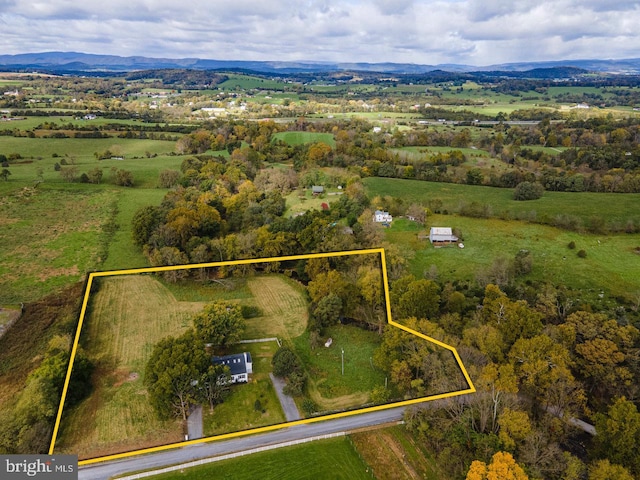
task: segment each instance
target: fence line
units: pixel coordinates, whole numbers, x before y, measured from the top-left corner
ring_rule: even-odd
[[[287,447],[319,440],[327,439],[345,436],[346,431],[305,438],[256,448],[218,456],[214,457],[197,460],[156,470],[144,472],[119,478],[118,480],[135,480],[158,475],[183,469],[230,459],[261,452]]]
[[[274,341],[278,342],[278,340],[275,336],[270,338],[253,339],[249,340],[241,340],[236,343],[242,344],[259,343],[263,342]]]

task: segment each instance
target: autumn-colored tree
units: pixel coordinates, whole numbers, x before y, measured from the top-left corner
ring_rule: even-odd
[[[640,443],[640,414],[635,404],[621,396],[609,408],[606,414],[596,414],[595,419],[595,425],[597,434],[594,438],[594,452],[597,457],[605,459],[628,468],[633,474],[640,475],[640,459],[637,448]]]
[[[634,480],[634,476],[626,469],[622,465],[612,464],[606,459],[602,460],[599,460],[590,465],[588,469],[588,480]]]
[[[511,454],[507,452],[498,452],[493,455],[491,462],[488,465],[483,462],[477,460],[473,461],[467,474],[466,480],[528,480],[528,477],[522,467],[518,465]]]

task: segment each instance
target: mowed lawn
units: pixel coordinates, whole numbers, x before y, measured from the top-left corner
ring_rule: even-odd
[[[151,275],[129,275],[97,279],[97,287],[91,297],[82,332],[81,344],[96,365],[93,394],[77,407],[63,414],[62,429],[57,445],[57,451],[77,453],[82,459],[180,441],[183,434],[180,421],[160,422],[149,404],[143,383],[145,366],[156,343],[167,336],[177,336],[190,326],[189,317],[204,307],[203,302],[178,302],[168,290]]]
[[[250,382],[232,386],[230,395],[223,403],[214,407],[213,412],[205,405],[203,412],[204,436],[211,436],[241,431],[262,426],[284,423],[286,419],[269,376],[272,370],[271,361],[278,347],[275,341],[234,345],[230,353],[241,353],[247,351],[251,353],[253,365],[253,372]]]
[[[309,346],[309,336],[308,332],[294,341],[295,348],[309,374],[308,391],[310,397],[322,411],[342,410],[363,405],[369,401],[370,392],[377,386],[385,385],[384,373],[373,366],[372,359],[375,351],[382,339],[376,332],[368,331],[354,325],[336,325],[327,329],[323,342],[332,337],[332,345],[327,349],[323,344],[312,351]],[[342,371],[342,353],[344,349],[344,375]]]
[[[341,480],[370,480],[374,478],[370,469],[356,450],[348,437],[338,438],[312,442],[253,454],[246,456],[182,470],[152,477],[158,480],[232,480],[249,479],[272,480],[320,480],[324,479]]]
[[[433,215],[428,218],[428,225],[424,227],[404,219],[394,220],[391,228],[384,230],[387,240],[404,248],[406,252],[414,252],[406,257],[410,271],[420,278],[435,265],[439,281],[474,280],[480,272],[487,270],[495,259],[502,257],[512,260],[520,250],[529,250],[533,258],[533,269],[524,279],[549,282],[582,291],[584,301],[605,301],[612,296],[632,296],[640,292],[640,256],[635,249],[640,245],[640,234],[599,235],[571,232],[544,225],[494,219],[477,219],[452,215]],[[426,240],[418,240],[418,232],[429,231],[430,226],[460,228],[464,239],[464,249],[455,247],[435,248]],[[584,259],[577,256],[578,250],[585,250],[587,255]],[[567,245],[574,241],[577,248],[570,250]],[[599,296],[601,292],[605,294],[603,299]]]
[[[253,297],[254,305],[260,309],[263,315],[246,321],[247,327],[245,337],[250,338],[278,337],[290,340],[304,334],[308,321],[307,303],[303,287],[280,275],[250,277],[247,281],[247,285]]]

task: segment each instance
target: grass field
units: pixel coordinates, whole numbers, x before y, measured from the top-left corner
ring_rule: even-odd
[[[258,277],[250,277],[247,281],[247,285],[254,299],[256,305],[261,311],[263,315],[246,321],[247,327],[247,333],[246,338],[260,338],[276,336],[290,340],[304,334],[308,321],[307,303],[303,287],[281,276],[260,276]]]
[[[91,396],[75,409],[65,412],[62,431],[58,441],[59,451],[73,451],[86,458],[179,441],[183,432],[179,421],[160,422],[148,402],[144,385],[144,369],[155,344],[161,339],[171,335],[178,335],[190,326],[189,316],[201,310],[206,302],[223,299],[258,306],[262,312],[262,316],[247,320],[245,338],[278,337],[291,339],[303,333],[307,323],[306,300],[301,286],[282,276],[272,275],[229,280],[236,288],[227,289],[219,285],[211,286],[188,283],[170,285],[171,289],[155,278],[146,274],[98,278],[96,290],[91,297],[87,317],[83,329],[81,343],[96,365],[95,389]],[[243,430],[259,426],[282,423],[285,419],[269,378],[271,357],[278,346],[273,342],[234,346],[241,351],[250,350],[254,357],[255,373],[253,381],[246,385],[234,386],[232,395],[211,414],[206,416],[205,431],[207,435]],[[256,400],[260,400],[260,408],[255,410]]]
[[[182,439],[181,423],[177,421],[160,422],[148,402],[144,385],[144,369],[155,343],[170,335],[178,335],[189,326],[188,316],[202,309],[203,302],[178,302],[165,287],[152,277],[141,275],[99,278],[99,288],[90,298],[89,313],[84,326],[81,343],[96,365],[93,393],[77,407],[65,412],[56,451],[77,453],[81,458],[91,457],[174,442]]]
[[[489,207],[493,216],[505,218],[521,215],[546,223],[551,222],[558,216],[572,216],[580,219],[587,227],[594,216],[605,220],[608,225],[624,226],[630,219],[640,225],[640,195],[634,194],[578,192],[545,192],[541,199],[529,201],[513,201],[513,189],[458,184],[427,182],[399,179],[370,177],[363,180],[370,198],[379,195],[388,195],[402,199],[407,203],[416,202],[427,206],[430,200],[438,199],[442,201],[442,208],[456,213],[462,206],[475,202]]]
[[[336,145],[335,140],[332,134],[328,133],[302,132],[297,132],[294,131],[290,132],[282,132],[274,134],[271,141],[277,141],[279,140],[291,145],[299,145],[318,142],[322,142],[334,148]]]
[[[369,399],[369,393],[377,386],[384,385],[384,373],[373,367],[372,358],[375,350],[380,343],[380,336],[375,332],[368,331],[352,325],[337,325],[327,329],[326,336],[334,339],[330,348],[321,346],[312,351],[309,347],[309,336],[308,332],[294,340],[295,348],[310,376],[308,388],[310,398],[320,407],[321,411],[341,410],[366,404]],[[344,375],[342,375],[342,350],[344,350]]]
[[[355,433],[350,436],[356,449],[373,470],[378,480],[394,480],[417,479],[438,480],[442,478],[441,472],[431,454],[421,447],[402,425],[387,428]]]
[[[105,258],[108,239],[102,229],[104,224],[112,217],[118,194],[112,189],[82,189],[73,190],[51,186],[41,186],[36,189],[29,187],[4,192],[0,198],[0,227],[2,231],[0,238],[0,303],[16,303],[32,301],[82,278],[85,272],[97,269]]]
[[[222,461],[175,472],[152,477],[157,480],[234,480],[249,479],[272,480],[371,480],[373,477],[368,466],[362,459],[347,437],[312,442],[299,445],[262,452],[235,459]]]
[[[414,252],[413,258],[408,258],[411,272],[419,278],[435,264],[440,280],[475,279],[477,274],[491,265],[494,259],[501,257],[513,259],[516,253],[523,249],[530,251],[533,257],[533,270],[526,278],[561,285],[580,290],[584,301],[605,302],[611,300],[611,296],[631,296],[640,291],[640,257],[634,249],[640,245],[640,234],[602,235],[578,234],[543,225],[495,219],[478,219],[449,215],[435,215],[429,217],[427,229],[431,226],[448,226],[461,229],[464,237],[464,249],[453,247],[436,249],[432,247],[428,240],[418,240],[417,235],[424,227],[404,219],[394,220],[391,228],[385,230],[385,236],[391,242]],[[587,258],[579,258],[575,253],[582,248],[587,252]],[[576,244],[576,250],[570,250],[567,246],[573,240]],[[604,299],[598,296],[601,292],[605,293]]]
[[[303,190],[295,190],[285,197],[286,203],[286,209],[285,216],[293,216],[314,209],[321,210],[323,202],[329,205],[341,198],[338,190],[334,191],[327,190],[327,194],[316,196],[313,195],[310,189]]]

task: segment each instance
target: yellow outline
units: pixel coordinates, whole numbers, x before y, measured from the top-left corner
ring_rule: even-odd
[[[383,248],[370,249],[298,255],[195,264],[144,268],[90,273],[88,279],[78,324],[63,389],[49,450],[49,454],[53,455],[73,365],[84,320],[93,279],[98,277],[202,268],[275,262],[281,261],[356,255],[376,253],[380,254],[383,279],[383,283],[387,317],[389,324],[431,342],[452,352],[469,386],[469,389],[440,394],[414,399],[321,416],[214,436],[128,452],[89,459],[78,462],[80,466],[172,449],[197,444],[276,430],[287,427],[318,422],[354,415],[404,406],[477,392],[455,348],[393,321],[391,311],[385,253]]]

